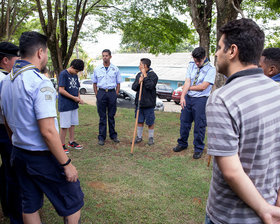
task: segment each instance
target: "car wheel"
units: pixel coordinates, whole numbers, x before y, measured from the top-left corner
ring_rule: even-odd
[[[172,99],[167,99],[168,102],[172,101],[170,100]]]
[[[180,102],[178,101],[174,101],[178,106]]]
[[[86,92],[86,90],[84,89],[80,89],[80,94],[84,95]]]

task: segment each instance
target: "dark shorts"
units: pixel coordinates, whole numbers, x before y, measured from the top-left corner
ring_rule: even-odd
[[[154,109],[153,107],[151,108],[140,108],[139,112],[138,123],[144,123],[144,122],[149,126],[153,125],[155,121],[155,116]],[[137,110],[137,106],[135,112],[135,118],[136,116]]]
[[[69,216],[80,210],[84,204],[83,198],[84,196],[80,186],[80,182],[78,181],[73,183],[66,180],[64,170],[52,154],[48,153],[44,155],[31,155],[27,153],[22,149],[15,147],[14,146],[12,154],[12,161],[15,166],[21,189],[23,212],[26,213],[33,213],[40,209],[43,205],[43,194],[44,192],[60,216]]]

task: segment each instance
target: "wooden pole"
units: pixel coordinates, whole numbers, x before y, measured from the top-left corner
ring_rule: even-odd
[[[140,84],[139,96],[138,101],[136,116],[135,125],[134,130],[132,143],[131,148],[131,154],[133,154],[134,145],[135,143],[135,139],[137,131],[138,120],[139,114],[140,104],[142,92],[143,80]]]
[[[208,156],[208,160],[207,167],[211,166],[210,165],[211,159],[211,155]]]

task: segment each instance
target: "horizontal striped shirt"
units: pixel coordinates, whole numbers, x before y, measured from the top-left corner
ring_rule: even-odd
[[[280,86],[271,79],[265,76],[261,69],[250,69],[236,73],[229,78],[226,85],[216,91],[209,97],[206,110],[208,130],[208,154],[215,156],[232,156],[238,154],[244,170],[266,201],[272,205],[276,204],[277,192],[280,186],[279,178],[280,170]],[[252,224],[263,223],[257,214],[234,193],[224,179],[222,174],[214,158],[213,167],[213,171],[207,204],[207,213],[212,221],[217,224],[222,223],[239,224],[241,223]]]

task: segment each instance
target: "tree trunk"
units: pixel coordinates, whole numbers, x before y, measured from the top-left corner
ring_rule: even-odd
[[[206,55],[209,59],[210,38],[211,27],[212,11],[213,0],[199,1],[201,0],[188,0],[188,5],[190,9],[190,15],[197,32],[198,32],[200,40],[198,44],[206,50]]]
[[[49,48],[53,65],[54,71],[58,77],[61,71],[66,68],[68,64],[72,54],[80,32],[83,23],[85,18],[88,14],[101,0],[96,0],[88,6],[87,3],[89,1],[76,1],[75,14],[71,23],[73,23],[73,30],[71,33],[71,37],[69,42],[68,39],[68,34],[69,32],[67,24],[68,14],[68,0],[63,0],[63,3],[59,0],[55,0],[55,7],[53,10],[53,5],[50,0],[47,0],[47,15],[45,11],[44,13],[42,7],[43,1],[39,0],[36,0],[41,25],[43,30],[45,34],[48,38],[48,48]],[[58,29],[57,24],[60,24]]]
[[[233,4],[234,2],[235,7],[239,9],[240,9],[240,5],[242,1],[243,0],[216,0],[217,14],[217,44],[218,46],[218,42],[221,36],[219,29],[224,25],[230,21],[231,21],[237,18],[238,14],[238,11],[234,8]],[[224,75],[217,73],[214,88],[212,89],[214,89],[218,88],[224,85],[226,79],[224,76]],[[216,60],[215,63],[216,65]]]

